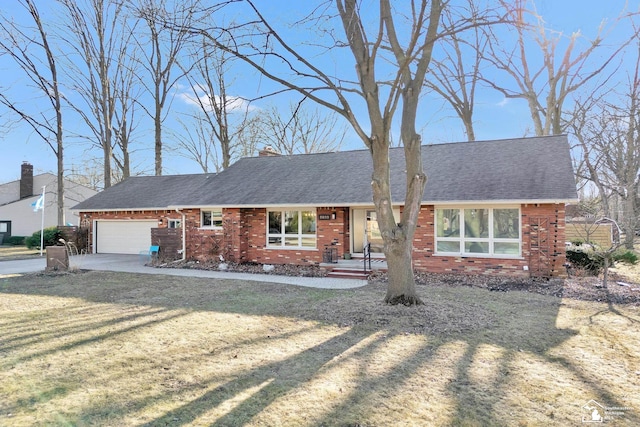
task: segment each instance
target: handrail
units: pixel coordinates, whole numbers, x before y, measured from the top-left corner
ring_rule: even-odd
[[[371,243],[367,243],[364,248],[363,253],[364,251],[364,256],[363,260],[364,266],[363,264],[364,273],[366,274],[368,270],[367,269],[367,260],[368,258],[369,270],[370,272],[371,268]]]

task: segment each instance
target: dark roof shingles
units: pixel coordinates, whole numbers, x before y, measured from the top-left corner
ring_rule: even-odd
[[[372,204],[371,173],[371,157],[368,150],[303,155],[243,158],[218,175],[184,175],[131,178],[77,205],[74,209],[124,209],[157,208],[173,206],[232,206],[311,205],[318,206]],[[569,201],[577,198],[568,142],[565,135],[529,138],[426,145],[422,147],[423,166],[428,180],[423,198],[424,202],[543,201]],[[401,203],[405,198],[406,178],[403,148],[392,148],[389,153],[392,173],[391,188],[394,203]]]

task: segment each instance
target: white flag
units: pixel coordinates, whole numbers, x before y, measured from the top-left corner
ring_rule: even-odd
[[[40,210],[44,208],[44,194],[42,194],[32,205],[34,212],[38,212]]]

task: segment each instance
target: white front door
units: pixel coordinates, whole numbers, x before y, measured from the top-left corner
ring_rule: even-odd
[[[365,247],[369,242],[371,245],[371,253],[375,253],[383,254],[384,246],[377,220],[377,213],[372,207],[368,209],[353,209],[352,214],[352,245],[353,243],[352,253],[363,253]],[[398,208],[394,208],[394,216],[398,222],[400,216],[400,212]]]

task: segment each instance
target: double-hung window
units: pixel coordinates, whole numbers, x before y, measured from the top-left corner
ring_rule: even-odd
[[[315,210],[268,210],[267,238],[267,247],[292,248],[316,248],[316,214]]]
[[[201,212],[201,228],[222,228],[223,223],[222,216],[222,209],[202,209]]]
[[[436,253],[440,254],[475,255],[483,255],[501,257],[519,257],[521,253],[521,236],[520,213],[519,208],[470,208],[436,208]]]

